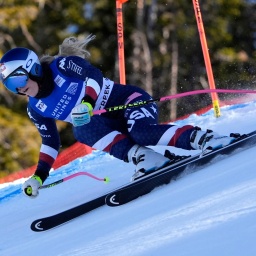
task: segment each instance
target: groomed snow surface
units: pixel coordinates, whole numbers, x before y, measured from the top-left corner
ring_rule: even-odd
[[[90,173],[102,178],[109,177],[111,181],[107,184],[85,176],[80,176],[50,188],[42,189],[37,199],[31,199],[24,196],[21,191],[21,185],[24,179],[10,183],[0,185],[0,256],[21,256],[25,255],[48,256],[127,256],[256,256],[256,172],[255,168],[256,158],[256,146],[252,148],[237,152],[228,158],[216,158],[207,166],[182,177],[170,184],[159,187],[149,194],[139,198],[125,205],[114,208],[103,206],[72,221],[49,231],[38,233],[30,230],[30,225],[35,219],[52,215],[85,202],[130,181],[133,171],[133,165],[124,163],[104,153],[96,151],[89,155],[74,161],[52,172],[45,183],[50,183],[74,173],[82,171]],[[247,133],[256,129],[256,102],[250,103],[221,107],[221,117],[216,119],[213,114],[212,110],[201,116],[193,114],[185,120],[177,121],[178,125],[190,124],[200,126],[203,130],[208,128],[223,134],[234,132]],[[186,154],[195,153],[175,149],[175,153]],[[156,147],[156,151],[163,152],[163,147]]]

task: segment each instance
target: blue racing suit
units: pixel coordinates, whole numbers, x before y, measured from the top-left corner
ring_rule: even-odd
[[[68,57],[59,57],[50,64],[50,68],[54,85],[52,92],[47,97],[41,98],[29,97],[28,107],[27,111],[30,118],[36,126],[42,138],[42,143],[39,156],[38,169],[45,172],[46,178],[52,165],[57,157],[60,146],[60,140],[55,121],[60,120],[71,123],[71,110],[83,100],[88,102],[92,105],[94,110],[98,110],[120,105],[152,99],[150,95],[140,88],[130,85],[122,85],[114,82],[107,78],[103,77],[101,71],[82,58],[74,56]],[[126,161],[128,151],[136,144],[143,146],[166,145],[178,147],[185,149],[192,149],[190,145],[190,136],[195,127],[188,125],[181,127],[165,124],[158,124],[158,109],[156,103],[152,103],[144,106],[125,109],[92,116],[90,123],[77,127],[73,127],[73,132],[76,139],[80,142],[99,150],[105,151],[117,158]]]

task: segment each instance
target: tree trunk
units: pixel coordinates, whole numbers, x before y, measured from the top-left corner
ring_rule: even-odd
[[[170,76],[170,84],[171,82],[170,90],[170,94],[172,95],[177,94],[177,90],[178,72],[178,55],[179,57],[178,50],[178,44],[176,39],[175,36],[172,42],[172,60]],[[177,101],[178,100],[175,99],[171,100],[170,109],[170,120],[175,120],[177,117]]]

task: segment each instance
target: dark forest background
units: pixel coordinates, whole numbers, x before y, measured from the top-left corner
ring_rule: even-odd
[[[131,0],[123,4],[125,51],[126,83],[136,85],[145,89],[155,98],[193,90],[209,88],[202,50],[192,1],[184,0]],[[101,69],[104,76],[119,82],[117,42],[116,2],[108,0],[52,0],[0,0],[0,57],[8,50],[14,47],[28,47],[39,54],[57,54],[59,45],[65,37],[71,36],[84,37],[91,33],[96,35],[96,39],[89,44],[88,49],[91,53],[91,63]],[[199,1],[215,80],[216,87],[224,89],[255,89],[256,61],[256,1],[242,0],[206,0]],[[39,149],[41,140],[36,129],[26,116],[26,97],[12,95],[0,83],[0,177],[33,165],[37,162]],[[209,95],[201,95],[160,103],[160,122],[166,122],[211,104],[211,99]],[[61,136],[63,150],[75,142],[71,130],[71,125],[58,122],[58,126]],[[220,100],[228,99],[231,95],[224,94],[219,94]]]

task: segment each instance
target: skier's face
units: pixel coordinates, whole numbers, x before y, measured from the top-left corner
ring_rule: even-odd
[[[23,87],[17,88],[17,90],[18,92],[26,95],[31,97],[35,97],[37,94],[39,90],[39,86],[38,86],[37,82],[34,81],[30,79],[28,79],[27,84]]]

